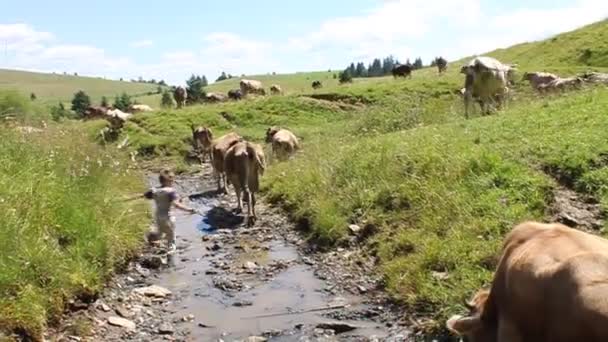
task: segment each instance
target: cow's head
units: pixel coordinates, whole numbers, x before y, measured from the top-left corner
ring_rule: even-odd
[[[272,139],[275,134],[280,130],[280,127],[276,126],[273,126],[268,128],[266,133],[266,137],[265,141],[268,143],[272,142]]]
[[[472,300],[465,304],[469,309],[469,315],[465,317],[458,315],[452,316],[446,323],[446,327],[452,332],[458,335],[467,337],[470,342],[496,342],[497,328],[495,323],[484,319],[484,312],[489,294],[489,290],[479,290]]]
[[[206,127],[201,127],[203,126],[196,127],[193,123],[191,126],[193,139],[195,146],[198,146],[198,143],[201,142],[205,144],[205,145],[209,145],[213,139],[213,134],[211,129]]]

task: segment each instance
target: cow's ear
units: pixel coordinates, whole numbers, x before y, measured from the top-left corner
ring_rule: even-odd
[[[450,318],[446,323],[447,329],[454,333],[462,336],[467,334],[478,329],[482,324],[481,320],[479,316],[475,316],[463,317],[459,315],[455,315]]]

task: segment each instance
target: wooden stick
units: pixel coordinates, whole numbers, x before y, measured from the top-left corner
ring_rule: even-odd
[[[340,309],[345,308],[349,305],[336,305],[336,306],[317,308],[310,309],[306,310],[293,311],[277,313],[261,315],[246,317],[241,318],[241,321],[242,320],[271,317],[280,316],[299,314],[312,312],[325,311]]]

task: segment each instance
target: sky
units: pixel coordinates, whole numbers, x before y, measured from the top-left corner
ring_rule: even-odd
[[[352,62],[370,62],[374,58],[392,55],[402,61],[421,57],[426,63],[436,56],[456,59],[523,42],[541,39],[591,23],[608,17],[608,1],[604,0],[328,0],[239,0],[221,1],[183,0],[179,2],[130,0],[83,1],[79,0],[4,1],[0,15],[0,68],[4,68],[98,76],[115,79],[124,78],[163,79],[172,84],[182,84],[192,73],[205,75],[212,81],[223,71],[235,75],[342,69]]]

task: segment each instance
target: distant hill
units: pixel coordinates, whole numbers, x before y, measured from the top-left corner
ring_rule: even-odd
[[[608,67],[608,20],[604,20],[569,32],[563,33],[542,41],[524,43],[516,45],[510,47],[489,52],[488,55],[492,56],[510,63],[515,62],[523,66],[532,67],[540,67],[544,66],[561,67],[585,66],[592,67]]]
[[[5,89],[16,89],[28,95],[33,92],[39,101],[50,102],[55,102],[59,101],[66,102],[71,101],[73,94],[79,90],[83,90],[91,97],[94,102],[99,102],[102,96],[107,96],[111,102],[115,95],[125,92],[133,96],[141,96],[152,92],[156,92],[158,86],[153,84],[135,83],[123,81],[106,80],[100,78],[64,75],[0,69],[0,90]],[[158,106],[158,100],[150,104]],[[153,96],[148,98],[156,100]]]

